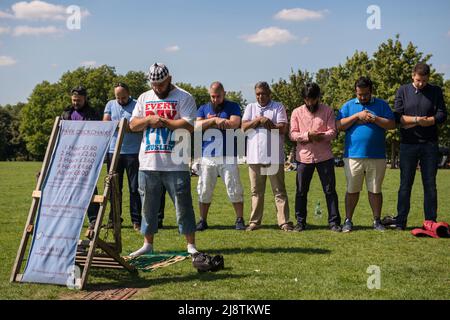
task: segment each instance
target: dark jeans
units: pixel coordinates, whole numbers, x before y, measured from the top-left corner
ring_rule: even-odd
[[[95,222],[99,211],[100,205],[97,203],[90,203],[87,212],[89,223],[93,223]],[[96,186],[94,190],[94,195],[98,195],[98,190]]]
[[[438,160],[438,143],[429,143],[420,144],[400,144],[400,187],[398,192],[397,213],[397,226],[406,227],[407,219],[410,209],[410,204],[411,192],[414,181],[417,166],[420,162],[420,168],[424,193],[424,207],[425,219],[436,221],[437,215],[437,197],[436,180]]]
[[[340,225],[341,221],[338,205],[338,198],[335,187],[336,185],[334,163],[334,158],[323,162],[310,164],[299,163],[297,167],[297,179],[296,183],[297,187],[296,194],[295,207],[296,217],[299,224],[306,224],[307,210],[307,196],[314,171],[317,168],[319,176],[326,198],[328,213],[328,222],[330,226],[335,225]]]
[[[138,154],[121,154],[119,157],[117,166],[116,171],[118,175],[119,186],[120,200],[120,205],[122,208],[122,196],[123,184],[124,172],[126,171],[128,180],[128,184],[130,197],[130,214],[132,223],[141,224],[141,212],[142,208],[141,201],[138,189],[138,179],[139,165]],[[109,173],[112,160],[113,154],[108,152],[107,157],[107,169]],[[111,207],[110,216],[110,220],[112,220],[113,213],[113,209]]]

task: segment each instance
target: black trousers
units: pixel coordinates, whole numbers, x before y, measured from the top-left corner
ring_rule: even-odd
[[[299,163],[297,167],[297,178],[296,182],[297,188],[296,192],[295,207],[296,218],[298,223],[305,225],[307,216],[307,197],[310,185],[315,169],[317,169],[324,193],[326,198],[328,213],[328,222],[330,226],[335,225],[340,225],[341,221],[338,204],[338,197],[336,191],[336,184],[334,164],[334,158],[323,162],[307,164],[305,163]]]

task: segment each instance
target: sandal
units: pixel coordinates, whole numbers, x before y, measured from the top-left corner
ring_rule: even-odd
[[[260,225],[258,225],[254,223],[250,223],[250,224],[246,229],[246,231],[252,231],[256,230],[260,228]]]
[[[286,232],[289,232],[294,230],[294,229],[291,223],[287,223],[283,224],[280,228],[282,228],[280,229]]]

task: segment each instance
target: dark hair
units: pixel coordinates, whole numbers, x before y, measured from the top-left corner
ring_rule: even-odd
[[[429,65],[425,64],[427,63],[417,63],[414,68],[413,71],[414,74],[417,74],[421,76],[426,76],[430,75],[431,71]]]
[[[271,91],[270,87],[268,83],[264,81],[261,81],[257,82],[255,86],[255,91],[258,88],[260,88],[267,92],[271,93]]]
[[[307,98],[314,99],[319,98],[321,94],[321,91],[319,85],[316,83],[312,83],[310,82],[306,84],[302,91],[302,95],[303,99]]]
[[[373,83],[369,77],[365,77],[363,76],[358,79],[355,84],[355,91],[357,87],[358,88],[369,88],[371,92],[373,88]]]
[[[81,86],[78,86],[72,89],[71,92],[72,95],[76,95],[87,96],[87,92],[86,88],[80,85]]]
[[[127,84],[122,82],[119,82],[115,84],[114,88],[116,88],[120,87],[125,89],[125,91],[126,89],[128,93],[130,92],[129,88]]]

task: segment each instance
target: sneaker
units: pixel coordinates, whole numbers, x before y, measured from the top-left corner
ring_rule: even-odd
[[[242,218],[237,218],[235,224],[235,229],[238,230],[243,230],[247,229],[245,227],[244,219]]]
[[[301,232],[305,230],[306,228],[306,224],[299,223],[294,227],[293,231],[297,232]]]
[[[342,230],[342,228],[338,225],[331,225],[330,228],[331,231],[336,232],[341,232]]]
[[[141,224],[137,223],[133,223],[133,229],[138,232],[140,232],[141,228]]]
[[[196,231],[203,231],[207,229],[208,228],[208,224],[207,224],[206,220],[201,219],[197,225],[196,226]]]
[[[346,219],[342,228],[342,232],[345,233],[351,232],[353,227],[353,224],[351,220],[347,219]]]
[[[260,226],[254,223],[250,223],[250,225],[244,230],[249,231],[254,231],[260,228]]]
[[[384,227],[379,219],[377,220],[375,220],[373,224],[374,230],[380,231],[383,232],[385,231],[385,227]]]
[[[401,231],[405,231],[406,229],[406,227],[401,225],[396,225],[394,230]]]

